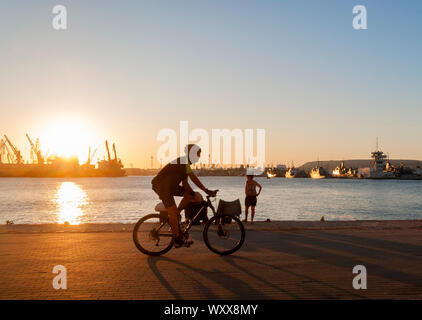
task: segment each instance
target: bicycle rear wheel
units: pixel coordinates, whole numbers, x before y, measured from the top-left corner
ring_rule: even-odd
[[[152,256],[159,256],[169,251],[173,245],[173,238],[171,229],[167,218],[160,217],[160,214],[149,214],[138,221],[135,226],[133,232],[133,241],[138,249],[145,254]]]
[[[223,214],[223,215],[214,216],[208,221],[204,228],[203,235],[204,241],[207,247],[213,252],[222,255],[226,255],[231,254],[238,250],[242,246],[245,239],[245,230],[243,224],[237,217]]]

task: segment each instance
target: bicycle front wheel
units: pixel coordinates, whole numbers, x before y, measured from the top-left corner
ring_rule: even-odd
[[[204,241],[207,247],[213,252],[222,255],[228,255],[233,253],[238,250],[242,246],[245,239],[245,230],[243,224],[237,217],[223,214],[223,215],[214,216],[208,221],[204,228],[203,235]]]
[[[171,228],[166,217],[164,218],[158,214],[149,214],[138,221],[135,226],[133,232],[133,241],[138,249],[145,254],[152,256],[159,256],[169,251],[173,245],[173,238]]]

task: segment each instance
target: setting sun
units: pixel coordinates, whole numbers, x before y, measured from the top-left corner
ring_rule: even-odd
[[[48,153],[49,156],[54,155],[65,157],[77,156],[80,164],[87,161],[89,146],[93,145],[94,141],[94,136],[90,127],[83,121],[79,119],[65,118],[59,118],[52,121],[45,126],[46,129],[40,138],[41,138],[44,153]]]

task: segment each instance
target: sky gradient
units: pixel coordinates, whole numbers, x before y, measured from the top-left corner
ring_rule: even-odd
[[[422,159],[421,137],[422,99],[422,1],[391,1],[336,0],[314,1],[184,1],[39,1],[1,0],[0,7],[0,134],[6,133],[21,150],[30,150],[24,133],[48,142],[59,119],[69,119],[67,125],[71,130],[75,123],[74,140],[88,152],[88,144],[97,147],[99,156],[104,156],[103,139],[116,143],[119,154],[126,166],[150,167],[150,155],[155,155],[160,144],[155,138],[162,127],[178,130],[179,121],[188,119],[190,128],[230,128],[262,128],[266,130],[266,163],[285,163],[292,160],[297,165],[314,160],[369,158],[378,136],[381,148],[393,158]],[[52,7],[57,4],[66,5],[68,12],[68,30],[58,31],[52,28]],[[368,30],[352,29],[352,8],[358,4],[366,5],[368,12]]]

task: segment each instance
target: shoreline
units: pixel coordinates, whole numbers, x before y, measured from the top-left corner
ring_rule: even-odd
[[[350,230],[354,229],[361,230],[389,230],[422,229],[422,220],[357,220],[353,221],[257,221],[252,224],[249,222],[245,224],[246,231],[282,231],[305,230]],[[0,225],[0,234],[19,233],[95,233],[132,232],[135,223],[85,223],[80,225],[50,224],[16,224],[8,225],[4,224]],[[191,231],[202,231],[203,225],[192,227]]]

